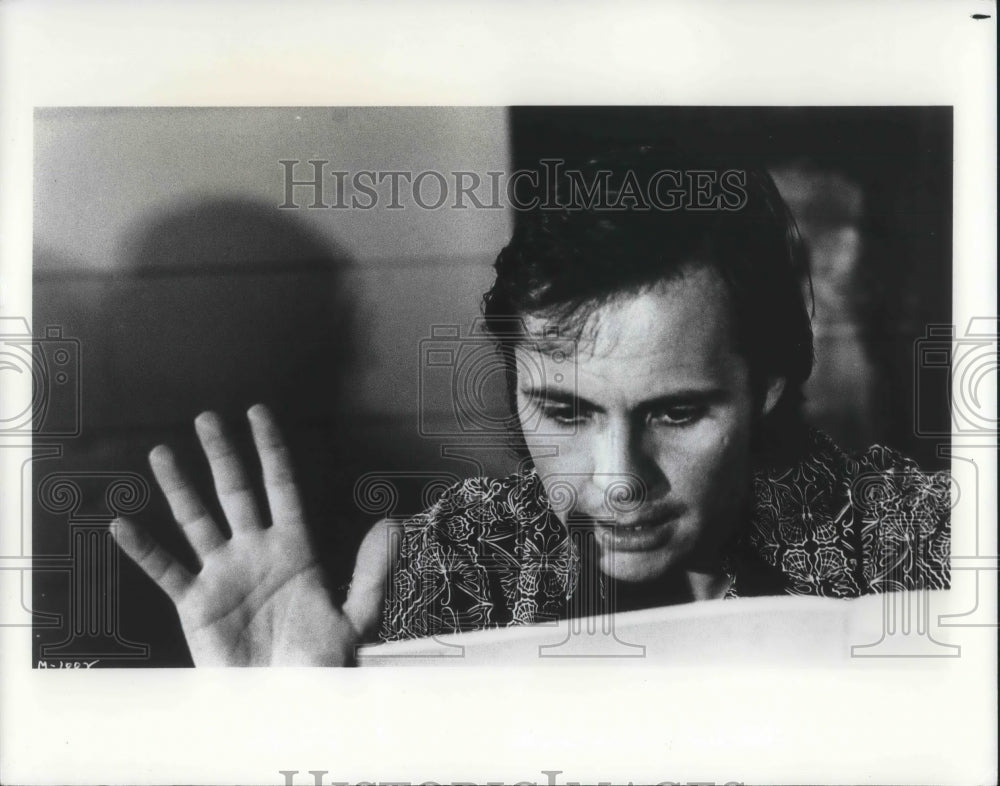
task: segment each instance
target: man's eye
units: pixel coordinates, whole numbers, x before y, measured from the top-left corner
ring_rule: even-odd
[[[569,426],[578,424],[583,421],[584,416],[573,408],[568,406],[556,406],[554,407],[542,407],[542,414],[545,418],[559,425]]]
[[[652,424],[659,425],[680,426],[693,424],[703,416],[706,408],[699,406],[678,406],[652,411],[647,417],[647,421]]]

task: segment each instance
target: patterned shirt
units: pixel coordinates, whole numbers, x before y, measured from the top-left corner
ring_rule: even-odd
[[[840,450],[824,433],[811,431],[805,457],[792,467],[757,472],[753,478],[752,504],[747,524],[729,546],[721,564],[730,581],[725,598],[785,594],[848,598],[869,594],[914,589],[943,589],[949,586],[950,480],[947,472],[926,473],[895,451],[877,445],[854,457]],[[380,635],[383,641],[548,621],[575,614],[574,596],[587,595],[587,551],[592,552],[593,528],[569,528],[554,513],[536,471],[530,470],[501,479],[471,478],[446,490],[432,507],[402,524],[400,557],[389,584]],[[597,596],[604,596],[607,579],[599,574],[594,580]]]

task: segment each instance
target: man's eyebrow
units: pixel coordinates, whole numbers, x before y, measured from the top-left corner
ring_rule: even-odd
[[[729,392],[723,388],[692,388],[675,391],[643,401],[635,409],[646,411],[665,407],[695,404],[711,404],[726,400],[729,396]]]
[[[691,388],[674,391],[641,402],[633,408],[637,411],[647,411],[665,407],[695,404],[710,404],[725,400],[729,394],[724,388]],[[526,387],[521,389],[522,395],[534,401],[572,406],[577,411],[590,411],[603,412],[604,408],[570,391],[551,388]]]
[[[533,386],[521,388],[521,394],[533,401],[571,406],[577,411],[585,410],[603,412],[603,408],[596,404],[569,391],[559,389]]]

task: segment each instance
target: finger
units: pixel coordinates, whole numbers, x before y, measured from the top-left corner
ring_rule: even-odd
[[[360,546],[348,595],[342,609],[364,641],[373,639],[379,628],[388,585],[391,579],[391,574],[399,555],[402,532],[401,526],[385,518],[373,526],[366,535]]]
[[[130,520],[119,518],[111,524],[110,530],[114,539],[129,558],[133,560],[176,604],[188,589],[194,579],[193,575],[140,527]]]
[[[226,433],[221,418],[213,412],[203,412],[195,420],[196,431],[210,465],[219,502],[234,533],[260,528],[263,523],[249,477],[234,445]]]
[[[303,505],[294,476],[290,454],[275,420],[268,408],[261,404],[256,404],[247,412],[261,464],[265,488],[268,499],[272,520],[276,526],[287,526],[300,525],[303,521]]]
[[[165,496],[175,519],[181,527],[196,554],[202,558],[225,543],[225,537],[203,503],[194,487],[181,471],[171,450],[162,444],[152,450],[149,456],[149,462],[157,482]]]

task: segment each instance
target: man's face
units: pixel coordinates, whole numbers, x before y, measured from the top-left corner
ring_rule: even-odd
[[[552,344],[525,342],[518,348],[518,412],[540,414],[542,427],[524,432],[525,441],[554,509],[563,521],[582,522],[594,529],[603,573],[626,582],[654,581],[673,570],[710,570],[737,522],[744,505],[750,477],[750,435],[757,416],[746,361],[735,352],[726,290],[715,272],[705,266],[693,268],[682,277],[595,307],[569,362],[575,365],[575,375],[562,364],[552,364]],[[525,323],[530,334],[542,335],[548,323],[543,317],[529,317]],[[629,487],[640,490],[640,496],[623,494]],[[766,407],[778,398],[771,389]]]

